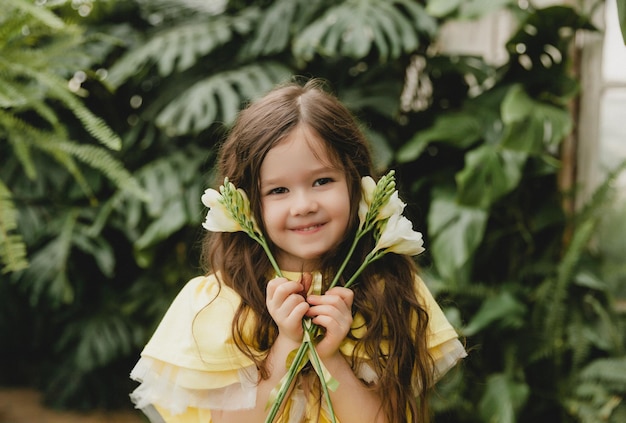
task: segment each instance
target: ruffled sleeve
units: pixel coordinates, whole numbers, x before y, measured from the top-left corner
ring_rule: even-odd
[[[164,422],[210,421],[210,409],[234,409],[251,408],[255,407],[257,372],[255,364],[237,348],[231,337],[231,325],[234,314],[240,302],[239,296],[227,286],[220,287],[215,275],[194,278],[188,282],[175,299],[142,352],[141,357],[131,373],[131,378],[142,383],[130,396],[137,408],[141,408],[153,423]]]
[[[427,332],[427,343],[429,352],[434,362],[435,380],[439,379],[453,367],[463,358],[467,356],[465,349],[461,342],[459,341],[457,333],[445,316],[442,310],[421,278],[416,277],[415,286],[418,296],[429,316]]]
[[[464,346],[459,340],[457,333],[448,320],[422,279],[416,276],[414,284],[417,296],[429,316],[427,331],[427,347],[434,364],[434,376],[436,382],[463,358],[467,356]],[[366,363],[362,363],[355,371],[358,377],[367,382],[375,382],[378,377]],[[361,314],[356,314],[352,326],[352,334],[357,340],[363,336],[365,330],[365,323]],[[354,339],[347,338],[341,345],[341,351],[346,357],[353,354],[356,344]],[[386,349],[385,344],[381,348]]]

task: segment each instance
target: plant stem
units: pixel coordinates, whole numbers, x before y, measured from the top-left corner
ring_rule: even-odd
[[[351,277],[348,281],[344,286],[345,288],[349,288],[356,279],[365,268],[370,264],[384,255],[386,251],[378,251],[372,255],[372,253],[368,254],[368,255],[364,261]]]
[[[287,374],[289,383],[284,384],[279,391],[276,398],[273,403],[272,407],[265,420],[265,423],[272,423],[277,414],[280,407],[299,369],[300,363],[306,355],[308,347],[306,342],[302,342],[298,350],[291,366],[290,366]]]
[[[333,288],[337,284],[339,279],[345,268],[355,249],[357,244],[360,239],[367,231],[358,230],[356,234],[352,244],[343,262],[338,270],[335,275],[328,289]]]

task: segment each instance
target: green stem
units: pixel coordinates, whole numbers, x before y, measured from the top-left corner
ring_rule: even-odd
[[[323,371],[321,366],[319,357],[316,351],[312,342],[308,342],[309,347],[313,359],[312,363],[319,377],[327,404],[328,404],[329,412],[333,423],[336,423],[336,419],[330,396],[326,382],[323,376]]]
[[[357,244],[360,239],[367,231],[358,230],[356,234],[352,244],[343,262],[334,277],[328,289],[333,288],[337,284],[339,279],[345,268],[355,249]]]
[[[366,267],[370,264],[384,255],[386,251],[380,251],[380,250],[373,254],[370,252],[364,261],[351,277],[348,281],[344,286],[345,288],[349,288],[352,284]]]
[[[275,272],[278,277],[284,277],[282,272],[279,267],[264,237],[261,236],[252,230],[246,231],[248,235],[258,243],[262,247],[266,254]]]
[[[295,356],[292,364],[287,371],[289,383],[284,384],[279,391],[276,398],[273,403],[269,413],[265,420],[265,423],[272,423],[277,414],[280,407],[299,369],[300,363],[306,355],[306,352],[308,348],[307,342],[302,342]]]

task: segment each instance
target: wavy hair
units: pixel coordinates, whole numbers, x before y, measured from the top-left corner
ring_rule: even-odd
[[[289,83],[276,88],[241,111],[225,142],[220,147],[217,165],[217,180],[222,181],[225,176],[248,194],[255,219],[264,231],[261,206],[259,179],[261,165],[267,153],[284,139],[299,125],[305,125],[319,136],[333,163],[345,171],[350,197],[351,218],[344,241],[322,259],[321,269],[327,282],[334,273],[345,256],[358,225],[358,206],[361,196],[360,181],[363,176],[374,175],[368,144],[355,118],[335,96],[327,92],[319,80],[311,80],[305,84]],[[384,413],[390,422],[427,422],[429,418],[427,392],[433,381],[433,364],[427,350],[426,335],[428,316],[416,295],[414,284],[417,269],[411,257],[389,254],[367,267],[353,287],[354,295],[353,312],[363,316],[367,331],[358,338],[349,334],[356,342],[355,352],[348,359],[354,369],[363,364],[362,355],[368,356],[367,362],[378,375],[378,381],[370,387],[381,395]],[[268,377],[265,358],[278,334],[277,327],[266,309],[266,284],[272,268],[261,247],[242,232],[229,233],[208,233],[203,243],[202,262],[206,270],[218,274],[220,282],[235,290],[242,300],[232,323],[233,337],[239,349],[254,361],[262,378]],[[373,246],[373,239],[363,238],[344,273],[350,276]]]

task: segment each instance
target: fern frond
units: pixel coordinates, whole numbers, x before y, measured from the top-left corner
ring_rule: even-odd
[[[79,214],[79,210],[72,210],[64,215],[61,221],[52,222],[55,225],[59,225],[58,234],[32,255],[30,266],[21,274],[19,282],[30,291],[32,304],[36,304],[44,297],[54,306],[71,303],[74,298],[74,290],[68,278],[68,263],[72,242],[72,236]]]
[[[16,272],[24,269],[28,267],[28,261],[26,257],[26,247],[20,235],[12,233],[17,229],[17,211],[13,202],[11,193],[7,186],[0,179],[0,263],[2,263],[2,273]]]
[[[253,21],[257,19],[258,11],[253,8],[247,8],[243,14],[234,17],[222,16],[210,20],[204,19],[193,22],[185,21],[180,26],[174,27],[153,35],[144,43],[138,47],[130,50],[111,68],[107,79],[113,87],[118,87],[130,77],[149,64],[155,63],[161,76],[167,76],[175,72],[182,72],[197,63],[198,59],[208,54],[216,48],[225,44],[231,40],[236,33],[245,34],[251,30]]]
[[[148,201],[148,196],[129,172],[124,167],[121,162],[112,156],[109,152],[102,148],[91,145],[83,145],[65,141],[55,142],[56,148],[68,153],[79,160],[100,171],[110,180],[121,189],[130,193],[145,201]]]
[[[543,333],[547,334],[555,345],[563,345],[563,339],[566,323],[568,289],[574,282],[574,277],[575,267],[579,261],[582,254],[589,242],[595,230],[597,221],[586,221],[575,232],[571,243],[557,269],[557,274],[550,287],[549,294],[544,300],[544,305],[542,308],[545,312],[543,320]]]
[[[77,98],[74,93],[68,90],[66,82],[52,75],[42,73],[36,78],[46,84],[50,90],[51,97],[54,97],[60,100],[70,109],[83,125],[86,130],[97,140],[109,149],[117,151],[121,150],[122,142],[119,136],[100,118],[96,116],[81,102]]]
[[[56,346],[63,349],[67,348],[75,353],[74,362],[79,372],[88,372],[105,366],[113,361],[129,354],[133,349],[138,347],[141,341],[141,330],[135,325],[131,324],[126,317],[122,314],[105,310],[99,310],[88,318],[69,324]]]
[[[278,83],[284,81],[290,74],[290,70],[279,63],[273,62],[266,62],[258,64],[254,64],[216,74],[193,85],[164,108],[157,117],[157,125],[166,129],[171,133],[179,135],[199,132],[205,129],[218,120],[227,125],[233,122],[241,106],[242,102],[266,92]]]
[[[61,101],[79,120],[90,134],[104,145],[113,150],[117,150],[121,149],[121,140],[101,118],[97,117],[81,102],[77,99],[76,95],[69,90],[67,86],[67,81],[48,72],[40,71],[22,63],[12,63],[11,66],[14,73],[29,77],[40,83],[42,88],[50,98],[54,98]],[[50,109],[47,106],[39,105],[36,111],[43,111],[43,115],[52,126],[58,126],[58,117],[53,113],[49,113]]]
[[[616,390],[619,392],[626,393],[626,356],[621,357],[598,359],[592,362],[581,371],[579,377],[583,381],[595,381],[600,382],[611,389]]]
[[[33,4],[33,2],[28,0],[10,0],[9,6],[20,10],[30,15],[37,20],[55,30],[60,30],[65,28],[65,24],[62,19],[61,19],[43,6]]]

